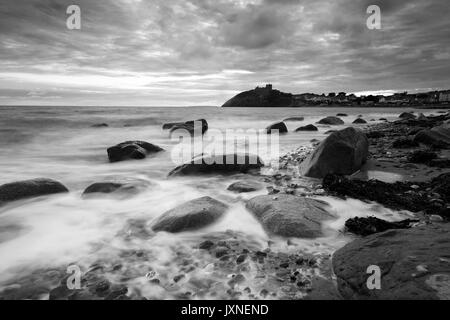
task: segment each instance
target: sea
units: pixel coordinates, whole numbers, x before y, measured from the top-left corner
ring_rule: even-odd
[[[109,260],[133,270],[132,276],[120,280],[147,298],[164,299],[174,298],[178,289],[164,290],[148,285],[148,273],[158,274],[162,277],[171,277],[180,248],[188,255],[198,257],[196,249],[189,245],[207,234],[231,231],[241,232],[264,248],[270,243],[281,251],[303,250],[313,254],[331,253],[352,239],[342,232],[345,220],[351,217],[374,215],[389,220],[405,218],[403,214],[372,204],[350,199],[346,200],[323,196],[318,198],[328,203],[328,209],[338,218],[325,226],[324,237],[312,240],[296,239],[289,241],[269,235],[260,224],[245,208],[245,200],[268,192],[263,190],[245,194],[234,194],[226,187],[243,176],[208,176],[168,177],[168,173],[178,165],[173,159],[173,150],[181,143],[161,127],[163,123],[202,119],[207,119],[211,131],[238,131],[242,136],[249,130],[260,130],[275,122],[291,117],[304,117],[303,121],[286,121],[290,133],[279,136],[279,155],[285,154],[300,147],[310,147],[314,141],[325,139],[327,130],[348,127],[359,115],[370,123],[379,123],[381,118],[395,120],[401,112],[410,110],[403,108],[230,108],[206,107],[112,107],[30,106],[22,107],[2,106],[0,110],[0,184],[35,178],[50,178],[61,182],[69,189],[69,193],[18,201],[0,207],[0,292],[15,284],[17,280],[33,273],[75,263],[86,269],[97,260]],[[230,205],[230,209],[222,220],[199,231],[174,234],[159,232],[146,239],[125,239],[120,233],[130,221],[144,221],[148,228],[164,212],[184,202],[202,196],[210,196]],[[109,163],[106,148],[128,140],[142,140],[161,146],[165,151],[140,160]],[[81,196],[84,189],[94,182],[143,180],[149,187],[132,197],[95,197],[87,199]],[[320,125],[317,132],[294,132],[300,125],[315,124],[320,118],[346,112],[345,125],[329,127]],[[121,251],[132,249],[152,252],[151,258],[144,263],[119,255]],[[199,257],[197,263],[197,276],[201,278],[216,277],[209,271],[211,266]],[[266,164],[273,161],[273,154],[264,149],[260,155]],[[427,115],[437,110],[414,109]],[[94,127],[105,122],[108,127]],[[270,167],[264,172],[271,175]]]

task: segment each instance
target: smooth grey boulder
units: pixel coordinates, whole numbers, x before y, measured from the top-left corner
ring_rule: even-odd
[[[69,191],[66,187],[59,182],[49,179],[41,178],[36,179],[8,183],[0,186],[0,205],[3,203],[29,198],[60,193],[64,193]]]
[[[322,222],[336,218],[326,211],[324,202],[308,198],[285,194],[278,195],[266,195],[254,197],[247,202],[246,207],[262,224],[267,231],[273,234],[285,237],[312,238],[316,238],[322,236]]]
[[[333,125],[340,125],[344,124],[344,121],[341,119],[337,117],[331,116],[324,118],[317,122],[318,124]]]
[[[141,141],[126,141],[115,146],[108,148],[107,151],[108,157],[110,162],[115,162],[133,159],[137,160],[146,158],[147,155],[163,151],[160,147],[147,142]]]
[[[191,162],[178,166],[169,173],[169,176],[182,175],[213,174],[221,174],[244,173],[255,170],[258,170],[265,165],[259,157],[259,156],[248,154],[225,154],[227,155],[206,156],[194,158]]]
[[[89,197],[101,194],[111,194],[132,195],[136,194],[143,190],[151,184],[145,181],[125,181],[123,182],[100,182],[94,183],[87,187],[84,191],[82,195],[84,197],[90,196]]]
[[[220,219],[228,209],[227,205],[210,197],[205,196],[200,198],[189,201],[178,206],[166,212],[159,217],[153,225],[152,228],[154,232],[164,231],[173,233],[196,230],[212,224]]]
[[[419,131],[415,136],[414,139],[415,142],[424,144],[430,146],[440,148],[448,148],[450,145],[450,124],[444,123],[443,125]]]
[[[278,122],[280,123],[275,123],[267,127],[266,130],[267,133],[270,134],[277,131],[275,130],[278,130],[278,133],[287,133],[288,131],[288,129],[285,123],[283,122]]]
[[[335,174],[348,175],[352,174],[361,168],[361,166],[365,163],[369,153],[369,143],[367,137],[361,130],[350,127],[345,129],[335,132],[330,135],[316,147],[312,154],[301,164],[302,173],[306,176],[316,178],[323,178],[328,174]]]
[[[263,185],[260,182],[243,180],[231,184],[227,189],[227,190],[232,191],[238,193],[245,193],[257,191],[263,189]]]
[[[449,265],[450,243],[450,224],[437,224],[417,227],[405,230],[390,230],[355,240],[334,253],[332,261],[334,273],[337,277],[338,288],[343,297],[347,299],[407,300],[450,299],[450,269]],[[372,274],[367,273],[369,265],[379,267],[381,272],[380,289],[370,291],[367,285],[368,277]]]

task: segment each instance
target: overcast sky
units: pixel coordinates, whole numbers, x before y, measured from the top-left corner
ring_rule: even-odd
[[[164,106],[195,105],[220,105],[238,92],[268,83],[285,92],[346,92],[415,90],[422,91],[450,87],[450,0],[312,0],[70,0],[0,0],[0,104],[103,105],[141,105]],[[81,7],[81,30],[67,30],[66,25],[66,9],[72,3]],[[382,30],[369,30],[366,25],[367,15],[366,10],[372,3],[381,7]]]

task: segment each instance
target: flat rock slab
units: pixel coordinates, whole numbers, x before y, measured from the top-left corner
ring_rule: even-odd
[[[322,236],[322,222],[326,220],[330,220],[335,217],[326,211],[324,203],[313,199],[284,194],[275,195],[270,195],[258,196],[251,199],[247,202],[246,207],[262,224],[267,231],[273,234],[285,237],[312,238],[316,238]]]
[[[206,196],[186,202],[166,212],[160,216],[151,228],[155,231],[163,231],[175,233],[177,232],[190,231],[200,229],[216,222],[223,216],[228,209],[227,205],[210,197]]]
[[[406,230],[391,230],[353,241],[337,251],[333,256],[333,268],[337,278],[339,291],[346,299],[387,299],[391,300],[438,299],[450,299],[450,224],[437,224],[424,226]],[[369,290],[367,286],[367,279],[371,274],[367,274],[367,268],[372,265],[380,267],[381,273],[381,289]]]
[[[37,197],[52,194],[68,192],[67,188],[59,182],[50,179],[38,178],[40,179],[35,179],[15,182],[6,184],[0,186],[0,205],[5,202],[15,201],[27,198]]]
[[[241,180],[243,181],[238,181],[230,185],[227,189],[227,190],[232,191],[238,193],[244,193],[257,191],[262,189],[265,187],[260,183],[255,181],[251,181]]]

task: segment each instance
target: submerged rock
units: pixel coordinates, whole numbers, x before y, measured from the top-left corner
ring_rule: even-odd
[[[448,260],[448,255],[450,251],[449,224],[440,224],[413,228],[408,230],[390,230],[353,241],[334,253],[333,258],[333,269],[337,278],[338,288],[343,297],[347,299],[372,299],[407,300],[450,299],[450,280]],[[380,289],[370,290],[367,285],[369,265],[379,267],[381,272],[381,284]]]
[[[341,119],[337,117],[331,116],[324,118],[317,122],[317,123],[321,124],[332,125],[340,125],[344,124],[344,121]]]
[[[195,158],[190,162],[177,167],[169,173],[169,176],[180,175],[210,174],[223,174],[242,173],[246,173],[252,170],[258,170],[265,165],[259,157],[259,156],[248,154],[226,154],[228,155],[206,156]]]
[[[338,117],[346,117],[349,115],[344,113],[343,113],[339,113],[335,115]]]
[[[358,118],[354,120],[353,123],[354,124],[367,124],[367,121],[361,118]]]
[[[147,155],[163,151],[160,147],[147,142],[141,141],[127,141],[114,146],[107,149],[108,157],[110,162],[116,162],[126,160],[133,159],[137,160],[146,158]]]
[[[154,224],[152,228],[155,231],[164,231],[174,233],[178,232],[196,230],[207,226],[219,220],[224,215],[228,208],[226,204],[207,196],[186,202],[166,212],[160,216]]]
[[[35,197],[60,193],[64,193],[69,191],[66,187],[59,182],[49,179],[40,178],[38,179],[27,180],[9,183],[0,186],[0,204],[12,201]]]
[[[347,220],[345,224],[346,230],[357,235],[366,236],[377,233],[383,232],[387,230],[394,229],[407,229],[411,227],[411,223],[419,221],[417,220],[411,220],[409,219],[395,222],[391,222],[387,221],[374,217],[356,217]]]
[[[363,132],[357,129],[349,127],[343,130],[333,133],[324,140],[302,164],[304,175],[309,177],[322,178],[331,173],[347,175],[352,174],[361,168],[366,161],[368,154],[369,143],[367,138]]]
[[[303,126],[296,129],[295,132],[308,131],[318,131],[318,128],[315,126],[311,124],[308,125],[304,126]]]
[[[276,132],[278,129],[278,133],[287,133],[288,131],[288,129],[284,122],[278,122],[280,123],[275,123],[267,127],[266,130],[267,133],[270,134],[273,132]]]
[[[263,189],[263,185],[258,182],[254,181],[250,181],[242,180],[244,181],[239,181],[232,184],[227,188],[227,190],[239,193],[244,193],[257,191]]]
[[[266,230],[276,235],[287,237],[314,238],[322,236],[322,221],[334,219],[334,216],[328,213],[324,208],[324,203],[313,199],[284,194],[274,196],[269,195],[263,196],[258,196],[249,200],[246,205],[247,209],[254,214],[256,218],[260,221]]]
[[[298,121],[303,121],[304,119],[304,117],[300,116],[298,117],[290,117],[283,120],[284,122],[293,121],[291,122]]]
[[[104,194],[118,193],[123,194],[135,194],[146,187],[146,183],[137,181],[135,182],[101,182],[92,184],[85,189],[82,195],[85,196],[89,196],[97,193]]]

